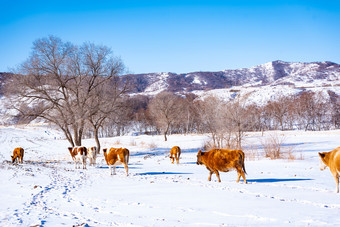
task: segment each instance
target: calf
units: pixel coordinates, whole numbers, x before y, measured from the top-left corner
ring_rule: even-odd
[[[336,186],[336,193],[339,193],[339,184],[340,166],[340,147],[337,148],[329,152],[318,153],[321,159],[321,164],[320,169],[322,170],[326,169],[327,165],[329,167],[332,174],[335,180]]]
[[[129,150],[125,148],[110,148],[110,149],[107,153],[107,149],[105,147],[103,150],[106,162],[110,169],[111,175],[114,175],[115,173],[115,167],[121,164],[124,164],[126,172],[126,176],[128,176],[128,170],[129,154]],[[113,166],[113,171],[112,169]]]
[[[87,158],[88,158],[90,162],[90,167],[91,165],[95,166],[96,162],[97,147],[93,146],[95,147],[92,147],[88,148]]]
[[[170,159],[172,163],[173,165],[174,163],[175,158],[176,160],[177,165],[179,163],[179,159],[181,154],[181,150],[179,146],[174,146],[170,151]]]
[[[16,148],[15,148],[13,152],[13,156],[11,156],[12,160],[12,163],[16,162],[17,163],[18,163],[18,158],[19,160],[19,162],[22,163],[23,163],[24,149],[22,147],[18,147]]]
[[[86,147],[82,146],[80,147],[68,147],[68,149],[73,159],[75,164],[75,168],[77,169],[77,167],[80,168],[80,161],[82,164],[82,168],[85,169],[86,169],[86,165],[87,151]]]
[[[214,172],[217,177],[219,182],[221,182],[220,177],[218,171],[227,172],[233,169],[236,169],[238,174],[237,182],[239,182],[241,175],[245,183],[247,183],[245,176],[246,170],[245,172],[244,157],[244,153],[240,150],[217,149],[213,149],[207,152],[202,152],[200,149],[197,155],[197,165],[205,165],[210,172],[208,180],[211,181],[211,177]]]

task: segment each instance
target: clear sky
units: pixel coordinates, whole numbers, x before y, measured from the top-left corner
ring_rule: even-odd
[[[24,61],[30,54],[33,41],[51,35],[57,36],[63,40],[78,44],[88,41],[108,46],[112,49],[115,55],[120,56],[131,73],[166,72],[183,73],[197,71],[216,71],[249,67],[276,60],[294,62],[332,61],[340,64],[340,1],[317,1],[313,0],[295,1],[288,0],[284,1],[278,0],[263,1],[251,0],[247,1],[243,0],[226,1],[220,0],[162,0],[152,1],[134,0],[108,1],[100,0],[92,1],[84,0],[80,1],[64,0],[55,1],[37,0],[0,0],[0,72],[8,71]]]

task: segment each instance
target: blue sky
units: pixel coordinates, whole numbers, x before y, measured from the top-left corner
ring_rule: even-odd
[[[0,0],[0,72],[8,71],[23,62],[30,55],[32,44],[34,40],[52,35],[59,37],[63,40],[78,44],[88,41],[108,46],[112,49],[115,55],[120,56],[131,73],[166,72],[183,73],[197,71],[216,71],[248,67],[276,60],[295,62],[332,61],[340,64],[340,1],[316,1],[312,0],[298,1],[256,1],[235,1],[212,0],[208,1],[171,0],[145,1],[128,0],[122,1],[85,1],[62,0],[58,1],[36,1]]]

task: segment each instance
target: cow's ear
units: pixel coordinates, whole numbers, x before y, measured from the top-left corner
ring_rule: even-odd
[[[325,157],[325,153],[318,153],[321,158],[324,158]]]

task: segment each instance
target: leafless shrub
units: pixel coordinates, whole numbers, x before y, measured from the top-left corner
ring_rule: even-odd
[[[135,140],[131,140],[129,144],[131,146],[136,146],[137,144]]]
[[[157,146],[154,142],[150,142],[152,143],[147,144],[147,146],[149,149],[153,149],[157,148]]]
[[[286,148],[289,149],[285,154],[284,158],[288,159],[289,161],[300,160],[304,160],[304,156],[302,152],[300,151],[301,152],[296,151],[295,147],[293,146]]]
[[[272,159],[279,159],[283,157],[282,154],[282,147],[286,139],[284,135],[274,134],[272,135],[271,135],[267,138],[263,140],[262,141],[261,143],[264,151],[265,157]]]
[[[235,138],[229,137],[227,138],[222,135],[217,136],[213,137],[212,137],[204,142],[202,147],[204,150],[219,149],[239,149],[237,140]],[[217,141],[219,142],[216,142]]]
[[[258,160],[260,156],[259,151],[259,147],[255,145],[250,145],[252,146],[248,146],[245,150],[242,151],[244,151],[246,160],[253,161]]]
[[[262,145],[265,157],[267,158],[274,159],[286,159],[291,161],[296,160],[303,160],[304,158],[302,153],[301,151],[299,156],[294,155],[297,153],[296,150],[296,146],[291,146],[285,145],[284,147],[284,144],[286,140],[286,136],[282,134],[272,134],[267,138],[262,141]]]
[[[118,139],[112,144],[116,145],[120,145],[121,143],[119,139]]]

